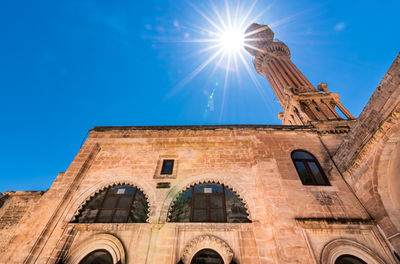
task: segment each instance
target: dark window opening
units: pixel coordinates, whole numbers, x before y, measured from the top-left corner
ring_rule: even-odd
[[[173,172],[174,160],[163,160],[163,162],[161,172],[162,175],[169,175],[173,174]]]
[[[362,260],[361,259],[351,255],[341,255],[335,262],[335,264],[368,264]]]
[[[196,253],[191,262],[191,264],[224,264],[224,262],[222,258],[216,251],[209,249],[203,249]]]
[[[100,192],[92,198],[84,205],[74,222],[83,223],[143,223],[147,221],[148,207],[147,200],[142,191],[133,186],[119,185],[107,189]]]
[[[97,250],[93,252],[92,252],[85,257],[84,259],[79,262],[79,264],[112,264],[113,262],[113,260],[111,256],[107,251],[103,250]]]
[[[292,152],[291,157],[294,164],[301,180],[304,185],[330,185],[330,184],[321,167],[318,161],[314,156],[307,152],[301,150],[297,150]]]
[[[171,222],[219,222],[242,223],[250,222],[247,211],[244,204],[241,200],[232,190],[221,184],[207,183],[192,186],[188,189],[177,198],[171,210],[170,219]]]

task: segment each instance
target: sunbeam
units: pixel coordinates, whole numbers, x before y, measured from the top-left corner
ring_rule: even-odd
[[[220,114],[220,121],[221,123],[224,108],[225,100],[226,91],[228,82],[231,59],[232,56],[228,56],[228,60],[227,69],[225,73],[225,77],[224,84],[223,93],[221,109]]]
[[[183,40],[182,42],[196,43],[200,45],[206,45],[191,53],[190,55],[199,56],[204,56],[209,53],[208,57],[171,90],[167,97],[171,96],[181,89],[192,80],[210,64],[214,65],[210,75],[216,74],[217,68],[224,68],[225,73],[223,78],[224,82],[221,86],[221,92],[222,96],[221,101],[220,116],[219,120],[222,120],[230,79],[232,75],[236,75],[237,80],[241,82],[240,72],[245,72],[249,76],[266,107],[270,107],[271,101],[266,95],[266,91],[261,86],[254,71],[245,57],[247,52],[246,49],[251,49],[255,52],[263,52],[252,44],[258,40],[253,37],[260,31],[264,31],[264,28],[257,28],[250,32],[246,32],[247,27],[263,16],[267,10],[271,8],[272,4],[262,9],[257,8],[258,0],[254,0],[250,5],[240,6],[240,1],[234,2],[226,0],[222,5],[217,6],[214,2],[210,1],[208,7],[211,9],[207,10],[192,2],[188,1],[189,6],[204,20],[205,25],[200,23],[192,26],[192,29],[203,34],[205,38],[197,37]],[[277,25],[286,22],[282,20],[275,23]],[[234,72],[234,74],[229,73]]]
[[[169,93],[167,97],[169,97],[176,93],[178,91],[184,86],[188,83],[200,72],[217,57],[224,51],[222,50],[220,50],[212,55],[210,58],[200,65],[183,80]]]

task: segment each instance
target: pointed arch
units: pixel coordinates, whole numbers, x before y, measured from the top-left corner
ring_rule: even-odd
[[[152,222],[155,215],[155,206],[154,196],[155,198],[154,190],[150,186],[145,183],[138,181],[132,180],[132,177],[123,177],[115,179],[111,179],[99,183],[82,192],[71,204],[67,212],[66,217],[68,222],[72,222],[77,216],[83,208],[90,200],[101,192],[105,190],[114,186],[121,185],[125,185],[134,186],[143,192],[143,194],[147,201],[148,207],[147,222]]]
[[[164,210],[166,210],[165,215],[166,213],[166,219],[168,222],[171,221],[172,211],[178,200],[183,195],[185,195],[185,192],[196,186],[209,184],[212,185],[219,185],[223,188],[226,188],[230,194],[234,196],[237,202],[240,202],[242,207],[237,210],[242,211],[242,215],[245,214],[247,218],[247,222],[252,222],[251,214],[249,208],[247,201],[244,194],[244,190],[234,184],[226,184],[225,181],[217,179],[198,179],[191,182],[182,185],[177,192],[177,188],[173,188],[170,192],[174,191],[173,196],[170,194],[168,195],[169,203],[164,203]],[[225,203],[225,199],[223,202]],[[226,208],[223,209],[226,210]]]
[[[140,223],[147,222],[149,216],[148,213],[148,202],[143,192],[135,186],[130,184],[117,184],[101,190],[82,206],[76,215],[73,222],[80,223],[129,223]]]

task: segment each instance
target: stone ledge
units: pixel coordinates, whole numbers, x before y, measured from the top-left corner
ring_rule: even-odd
[[[6,191],[4,194],[4,196],[8,195],[9,196],[40,196],[44,194],[44,191]]]
[[[217,231],[239,229],[244,230],[249,230],[253,227],[253,223],[184,223],[168,222],[163,224],[137,223],[69,223],[68,226],[74,228],[79,231],[120,231],[135,230],[146,227],[151,228],[161,229],[162,227],[183,229],[184,230],[201,230],[206,231],[219,230]]]
[[[313,131],[315,128],[312,126],[305,126],[283,125],[185,125],[179,126],[180,125],[176,126],[101,126],[95,127],[88,132],[94,131],[98,132],[102,132],[114,130],[124,130],[122,131],[131,130],[213,130],[224,129],[228,130],[241,129],[266,130],[309,130]]]
[[[295,218],[295,221],[305,226],[310,226],[319,225],[317,226],[337,224],[342,225],[376,225],[375,221],[370,219],[352,218]]]

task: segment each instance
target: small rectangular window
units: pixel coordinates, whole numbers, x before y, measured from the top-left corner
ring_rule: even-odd
[[[163,162],[161,172],[162,175],[172,175],[173,173],[174,160],[163,160]]]

